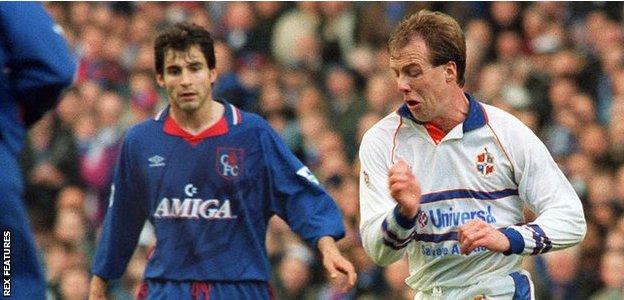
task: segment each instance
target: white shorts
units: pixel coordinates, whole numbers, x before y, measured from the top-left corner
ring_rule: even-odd
[[[417,292],[414,299],[419,300],[463,299],[474,300],[491,299],[504,300],[502,299],[525,300],[535,300],[533,284],[527,271],[522,270],[521,272],[514,272],[509,275],[493,277],[470,286],[454,288],[435,287],[426,291],[421,291]]]

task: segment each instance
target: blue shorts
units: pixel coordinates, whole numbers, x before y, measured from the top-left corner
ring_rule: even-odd
[[[264,300],[274,299],[271,289],[268,283],[260,281],[222,282],[211,282],[165,281],[146,279],[143,283],[137,299],[148,299],[152,300],[159,299],[182,299],[205,300],[238,299],[243,300],[247,299],[252,300]]]
[[[33,237],[25,208],[22,199],[23,186],[20,168],[17,160],[5,144],[0,140],[0,168],[2,173],[0,177],[0,235],[3,257],[2,268],[6,267],[4,257],[5,253],[8,254],[7,258],[10,276],[6,276],[3,268],[2,276],[3,288],[0,294],[0,299],[6,296],[4,286],[5,280],[10,280],[9,291],[11,299],[45,299],[45,280],[39,262]]]

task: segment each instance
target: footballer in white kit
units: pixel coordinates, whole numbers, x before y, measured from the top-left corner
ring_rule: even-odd
[[[521,268],[523,256],[540,254],[576,245],[585,237],[586,225],[580,200],[544,145],[531,130],[510,114],[492,106],[481,103],[462,90],[465,61],[465,41],[462,34],[442,32],[437,36],[451,36],[448,40],[457,39],[464,47],[458,51],[464,58],[456,58],[436,60],[437,40],[426,36],[439,22],[441,28],[461,30],[453,19],[443,14],[422,11],[403,21],[390,43],[391,65],[397,76],[398,89],[404,94],[405,104],[370,128],[364,136],[360,149],[360,231],[365,250],[375,263],[386,266],[408,255],[410,275],[405,282],[417,292],[416,299],[534,299],[534,293],[528,273]],[[527,223],[523,214],[525,206],[538,216],[535,220]],[[429,27],[424,31],[418,31],[421,23]],[[396,35],[408,36],[398,43]]]

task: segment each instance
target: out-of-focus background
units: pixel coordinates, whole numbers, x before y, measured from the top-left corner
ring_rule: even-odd
[[[623,299],[624,275],[624,61],[623,2],[497,2],[425,3],[387,2],[215,2],[48,2],[43,4],[63,29],[80,65],[75,86],[64,94],[58,108],[31,129],[22,158],[26,188],[25,197],[46,274],[49,299],[87,299],[90,264],[105,211],[112,172],[124,133],[131,126],[154,115],[167,101],[155,84],[153,66],[153,40],[160,29],[177,21],[190,21],[206,27],[216,38],[218,80],[214,88],[214,95],[265,117],[293,151],[314,172],[341,208],[349,234],[338,243],[343,252],[355,265],[359,275],[356,289],[347,295],[328,284],[315,251],[300,241],[279,218],[272,219],[266,241],[273,268],[273,287],[278,299],[413,299],[413,293],[403,282],[408,273],[405,259],[385,268],[376,267],[363,251],[358,234],[358,146],[364,131],[399,106],[402,100],[388,66],[386,43],[391,31],[403,17],[422,8],[444,11],[457,19],[464,28],[467,44],[466,90],[482,101],[509,111],[528,125],[544,142],[583,201],[588,224],[587,236],[581,245],[567,250],[525,259],[525,267],[532,273],[539,299]],[[113,284],[112,297],[127,300],[135,296],[143,274],[147,250],[155,241],[146,229],[123,278]]]

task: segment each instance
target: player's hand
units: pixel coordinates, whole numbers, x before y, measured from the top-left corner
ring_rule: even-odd
[[[322,255],[323,261],[323,265],[332,282],[336,283],[339,278],[339,274],[346,276],[346,284],[343,288],[342,292],[346,292],[355,286],[357,275],[353,266],[349,261],[340,254],[340,252],[336,246],[333,237],[325,236],[318,240],[318,247]]]
[[[94,275],[92,278],[90,285],[89,296],[89,300],[100,300],[107,299],[106,291],[107,289],[107,285],[106,281],[102,278],[98,276]]]
[[[388,178],[389,189],[392,197],[395,199],[400,206],[398,211],[405,217],[411,219],[415,218],[420,206],[420,200],[421,194],[420,187],[409,165],[405,161],[401,160],[396,163],[389,169]]]
[[[459,237],[458,237],[461,248],[461,254],[469,254],[478,247],[484,247],[488,250],[501,253],[507,251],[511,246],[508,238],[504,234],[481,219],[476,218],[470,221],[459,228]]]

